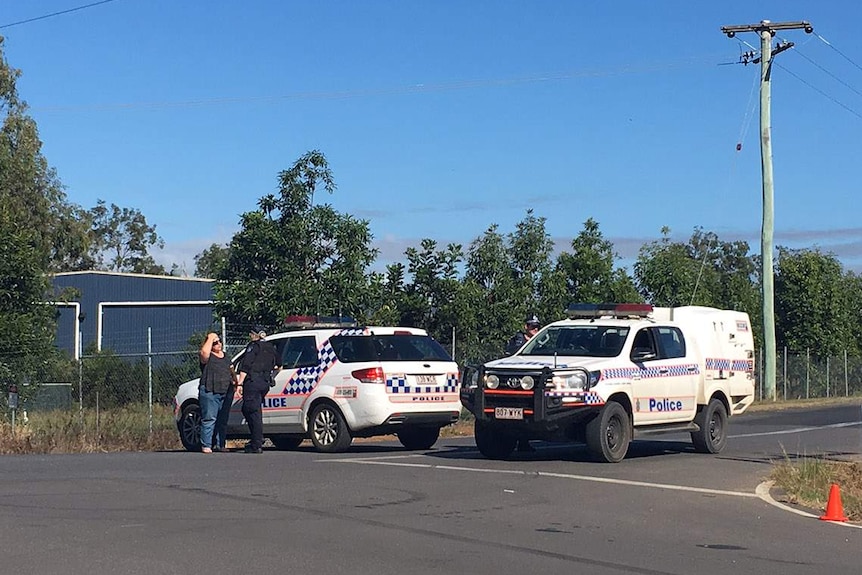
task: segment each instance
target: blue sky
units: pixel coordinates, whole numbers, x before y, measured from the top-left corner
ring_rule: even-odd
[[[729,39],[719,31],[722,25],[809,20],[816,34],[788,30],[776,36],[797,46],[777,56],[772,85],[772,129],[775,179],[775,245],[835,252],[848,270],[862,271],[862,225],[855,210],[862,146],[862,5],[856,2],[636,0],[621,1],[393,0],[335,1],[119,0],[19,25],[9,24],[90,4],[93,0],[0,0],[0,29],[8,62],[24,72],[17,85],[39,127],[44,153],[66,187],[69,200],[89,208],[99,199],[140,210],[167,243],[155,260],[194,272],[193,257],[212,243],[226,243],[238,228],[239,214],[255,208],[258,197],[277,191],[277,174],[308,150],[319,149],[328,157],[338,188],[334,195],[315,198],[370,222],[382,264],[403,260],[403,250],[425,238],[468,245],[494,223],[508,234],[532,207],[560,248],[566,248],[588,218],[594,218],[629,266],[641,245],[659,238],[662,226],[670,227],[673,239],[686,240],[698,225],[727,241],[743,239],[760,252],[761,200],[758,92],[759,66],[737,64],[741,52],[760,43],[755,32]]]

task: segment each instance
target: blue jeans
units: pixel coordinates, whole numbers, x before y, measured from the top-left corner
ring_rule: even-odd
[[[208,392],[202,384],[199,388],[199,401],[201,409],[201,448],[210,448],[214,447],[224,449],[226,438],[226,430],[232,399],[232,388],[225,394]]]

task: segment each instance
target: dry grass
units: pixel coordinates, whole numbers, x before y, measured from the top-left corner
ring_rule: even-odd
[[[786,461],[775,466],[770,476],[782,492],[779,497],[783,501],[804,506],[820,512],[825,511],[831,486],[835,484],[839,486],[844,513],[852,521],[862,521],[862,462],[829,461],[818,458],[804,458],[796,462]]]
[[[73,411],[55,411],[30,415],[26,423],[18,419],[14,431],[8,422],[0,423],[0,454],[49,453],[75,453],[129,451],[150,451],[181,448],[171,409],[165,406],[154,406],[151,432],[147,405],[131,405],[126,407],[101,411],[97,414],[95,410]]]

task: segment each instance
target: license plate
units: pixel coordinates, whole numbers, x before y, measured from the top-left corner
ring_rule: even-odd
[[[436,384],[436,376],[432,375],[416,375],[417,384],[424,385],[431,385]]]
[[[495,410],[495,419],[523,420],[523,408],[519,408],[497,407]]]

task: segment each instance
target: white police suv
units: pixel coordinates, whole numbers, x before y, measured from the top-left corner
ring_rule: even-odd
[[[284,322],[289,331],[266,337],[276,348],[283,366],[263,404],[264,433],[278,449],[293,449],[308,437],[318,451],[339,452],[348,449],[353,438],[395,434],[407,449],[429,449],[437,441],[441,428],[457,421],[461,410],[458,367],[446,350],[423,330],[409,327],[359,327],[353,322],[336,321],[310,316],[291,316]],[[198,400],[199,379],[180,385],[175,398],[175,416],[181,441],[187,450],[200,450],[200,410]],[[248,438],[248,430],[241,412],[242,398],[237,394],[233,397],[227,433],[229,439]]]

